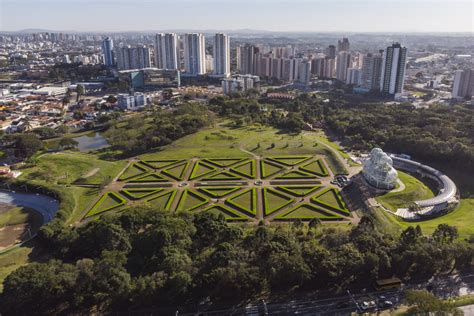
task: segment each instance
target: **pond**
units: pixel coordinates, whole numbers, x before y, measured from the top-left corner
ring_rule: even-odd
[[[25,193],[12,191],[0,190],[0,203],[8,204],[10,205],[26,207],[35,210],[41,214],[43,218],[43,225],[47,223],[53,219],[59,208],[59,202],[55,199],[48,196],[35,193]]]
[[[96,132],[97,133],[92,133],[82,136],[74,138],[73,139],[78,142],[77,148],[78,148],[80,152],[87,152],[100,149],[109,147],[110,145],[107,141],[103,136]]]

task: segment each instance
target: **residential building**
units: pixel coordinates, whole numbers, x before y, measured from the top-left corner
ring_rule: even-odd
[[[255,46],[248,44],[244,46],[239,48],[238,53],[238,66],[239,72],[242,74],[255,74],[256,72],[256,67],[255,56],[259,51],[259,49]]]
[[[361,74],[361,70],[357,68],[349,68],[347,72],[347,76],[346,81],[347,84],[352,85],[358,86],[360,83]]]
[[[177,34],[173,33],[160,33],[155,35],[155,64],[156,68],[160,69],[173,70],[178,70],[178,38]]]
[[[362,62],[361,75],[360,86],[365,89],[369,91],[374,90],[380,90],[380,80],[382,69],[382,65],[383,59],[382,55],[383,51],[380,51],[380,54],[368,54],[362,57]]]
[[[214,45],[213,50],[214,56],[214,68],[213,73],[217,76],[230,77],[230,41],[228,35],[220,33],[216,33],[214,37]]]
[[[336,78],[341,81],[346,81],[347,77],[347,71],[351,66],[352,61],[351,60],[351,54],[346,51],[342,51],[338,53],[336,60]]]
[[[118,107],[119,107],[126,110],[136,110],[147,105],[147,100],[146,96],[142,93],[136,93],[132,94],[121,94],[117,95],[117,103]]]
[[[135,47],[127,46],[123,46],[125,47],[120,47],[116,49],[117,65],[118,69],[121,70],[135,69],[150,68],[151,66],[151,62],[150,49],[146,46],[139,46]]]
[[[222,80],[222,84],[223,94],[227,94],[239,92],[244,92],[250,89],[254,88],[258,88],[259,77],[254,75],[238,75],[237,77]]]
[[[380,91],[385,94],[393,95],[394,97],[398,97],[403,91],[406,64],[407,50],[406,48],[401,46],[398,42],[386,48],[383,56],[382,69],[380,83]]]
[[[304,60],[300,63],[298,73],[298,81],[303,84],[307,85],[310,81],[311,77],[311,61],[309,60]]]
[[[185,70],[186,74],[194,76],[199,75],[204,75],[206,72],[206,65],[205,42],[205,38],[203,34],[199,33],[189,33],[184,35],[184,62]]]

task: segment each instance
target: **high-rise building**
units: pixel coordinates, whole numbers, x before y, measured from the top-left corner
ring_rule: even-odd
[[[383,56],[382,69],[380,83],[380,90],[382,93],[392,95],[396,97],[402,93],[403,91],[405,72],[406,64],[407,50],[404,46],[403,48],[399,43],[395,43],[387,48]]]
[[[304,60],[300,63],[298,73],[298,81],[301,83],[305,84],[305,85],[309,83],[311,78],[311,61],[309,60]]]
[[[474,91],[474,69],[467,69],[465,70],[457,70],[455,74],[452,93],[452,97],[458,99],[468,99],[472,98]]]
[[[298,74],[299,66],[301,62],[301,59],[295,58],[285,58],[283,59],[282,68],[282,79],[288,82],[292,82],[296,80],[298,78]]]
[[[380,51],[380,54],[369,54],[363,56],[362,60],[361,77],[360,84],[362,88],[369,90],[380,90],[380,82],[382,67],[383,58],[382,55],[383,51]]]
[[[326,55],[330,58],[335,58],[336,56],[336,46],[332,45],[329,45],[326,49]]]
[[[213,49],[214,57],[214,75],[226,77],[230,76],[230,42],[229,38],[226,34],[218,33],[214,35],[214,45]]]
[[[119,70],[138,69],[148,68],[151,67],[151,62],[150,49],[146,46],[138,46],[136,47],[127,46],[123,47],[120,47],[115,50],[117,59],[117,66]]]
[[[239,52],[238,59],[239,57],[239,72],[242,74],[255,74],[256,72],[256,65],[255,58],[256,60],[256,55],[259,51],[260,50],[256,47],[252,45],[248,44],[244,45],[246,46],[240,47]]]
[[[319,77],[324,77],[324,70],[325,56],[323,55],[319,55],[321,56],[317,56],[311,60],[311,70],[312,74],[316,75]]]
[[[350,85],[356,85],[356,86],[360,84],[361,70],[357,68],[349,68],[347,72],[347,74],[346,83]]]
[[[155,66],[159,69],[174,70],[178,70],[178,36],[174,33],[160,33],[155,35]]]
[[[338,45],[337,50],[338,52],[345,51],[349,51],[350,49],[350,44],[348,38],[342,38],[342,40],[338,40]]]
[[[205,74],[206,70],[205,59],[206,59],[205,52],[205,38],[203,34],[197,33],[190,33],[184,35],[184,50],[185,70],[188,75],[201,75]]]
[[[336,63],[334,58],[331,58],[328,56],[325,57],[324,65],[324,69],[323,76],[321,77],[328,78],[334,78],[335,75]]]
[[[351,66],[352,61],[351,58],[351,54],[346,51],[342,51],[338,53],[336,61],[336,78],[341,81],[346,81],[347,77],[347,71]]]
[[[214,64],[215,66],[214,57],[211,55],[206,55],[205,60],[205,65],[206,73],[213,73],[214,71]]]
[[[104,64],[109,67],[114,65],[113,43],[113,41],[111,38],[107,37],[103,40],[102,45],[102,51],[104,58]]]

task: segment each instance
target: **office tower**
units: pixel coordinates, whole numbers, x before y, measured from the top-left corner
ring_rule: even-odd
[[[214,37],[214,45],[213,49],[214,57],[214,75],[226,77],[230,76],[230,42],[229,38],[226,34],[218,33]]]
[[[126,46],[117,48],[116,52],[117,62],[117,66],[119,70],[140,69],[147,68],[151,67],[151,62],[150,49],[146,46],[138,46],[136,47]]]
[[[327,49],[326,50],[326,55],[330,58],[335,58],[336,56],[336,47],[333,45],[329,45]]]
[[[380,82],[380,91],[385,94],[389,94],[396,97],[403,92],[404,78],[406,63],[407,50],[404,46],[403,48],[399,43],[395,43],[387,48],[383,55],[382,70]]]
[[[252,45],[248,44],[244,45],[246,46],[240,47],[239,66],[239,72],[242,74],[254,74],[256,73],[255,68],[255,55],[259,52],[258,48]]]
[[[176,33],[161,33],[155,35],[155,64],[156,68],[170,70],[178,70],[178,39]]]
[[[338,53],[336,61],[336,78],[341,81],[346,81],[347,75],[347,71],[351,66],[352,61],[351,58],[351,54],[346,51],[342,51]]]
[[[357,68],[349,68],[347,72],[347,74],[346,83],[350,85],[356,85],[356,86],[360,84],[361,70]]]
[[[468,99],[472,98],[474,90],[474,70],[470,69],[464,70],[457,70],[455,74],[452,93],[452,97],[458,99]]]
[[[104,58],[104,64],[109,67],[114,65],[113,43],[113,41],[111,38],[107,37],[103,40],[102,45],[102,51]]]
[[[338,47],[337,51],[339,52],[344,51],[349,51],[350,49],[350,44],[348,38],[343,38],[342,40],[338,40]]]
[[[190,33],[184,35],[184,50],[185,70],[188,75],[201,75],[205,74],[206,70],[205,59],[205,39],[203,34],[197,33]]]
[[[311,61],[309,60],[304,60],[300,63],[298,73],[298,81],[301,83],[305,84],[305,85],[309,83],[311,78]]]
[[[362,58],[361,78],[360,83],[361,87],[368,90],[380,90],[380,79],[381,75],[383,58],[382,56],[383,50],[378,54],[368,54]]]

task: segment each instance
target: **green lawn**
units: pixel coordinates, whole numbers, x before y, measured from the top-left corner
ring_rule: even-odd
[[[399,208],[405,208],[409,206],[411,202],[418,200],[428,199],[434,196],[434,193],[422,182],[416,178],[404,172],[398,171],[400,180],[405,184],[405,189],[400,192],[390,192],[380,196],[376,197],[376,200],[385,207],[391,211],[395,211]]]
[[[293,135],[282,133],[277,129],[270,127],[258,125],[253,125],[244,127],[236,128],[226,126],[224,122],[213,127],[204,129],[196,133],[184,137],[163,148],[159,151],[142,155],[140,158],[144,160],[153,160],[166,158],[177,159],[188,159],[194,157],[224,158],[247,157],[251,155],[239,149],[241,148],[262,156],[268,156],[314,154],[322,152],[323,146],[317,143],[321,141],[328,144],[337,151],[338,149],[337,145],[328,141],[321,133],[311,132],[305,132],[299,135]]]
[[[99,184],[105,179],[110,177],[113,178],[125,167],[127,161],[120,161],[112,162],[98,159],[95,155],[91,154],[76,152],[71,152],[67,151],[58,153],[46,154],[39,158],[36,166],[28,169],[23,169],[20,179],[31,180],[36,180],[43,181],[49,184],[53,183],[64,184],[71,184],[79,179],[83,179],[83,183]]]
[[[194,191],[187,190],[182,193],[182,194],[177,210],[177,212],[184,211],[191,211],[207,203],[208,199]]]
[[[32,210],[28,210],[27,208],[21,207],[12,207],[11,209],[5,212],[1,213],[0,214],[0,228],[2,227],[19,224],[26,223],[31,215]]]
[[[439,217],[429,220],[418,222],[406,222],[400,219],[396,218],[398,224],[404,229],[409,226],[413,226],[420,225],[420,226],[425,234],[431,234],[436,228],[440,224],[448,224],[452,226],[456,226],[458,229],[460,238],[468,238],[474,235],[474,198],[461,200],[460,206],[453,211],[443,216]]]

